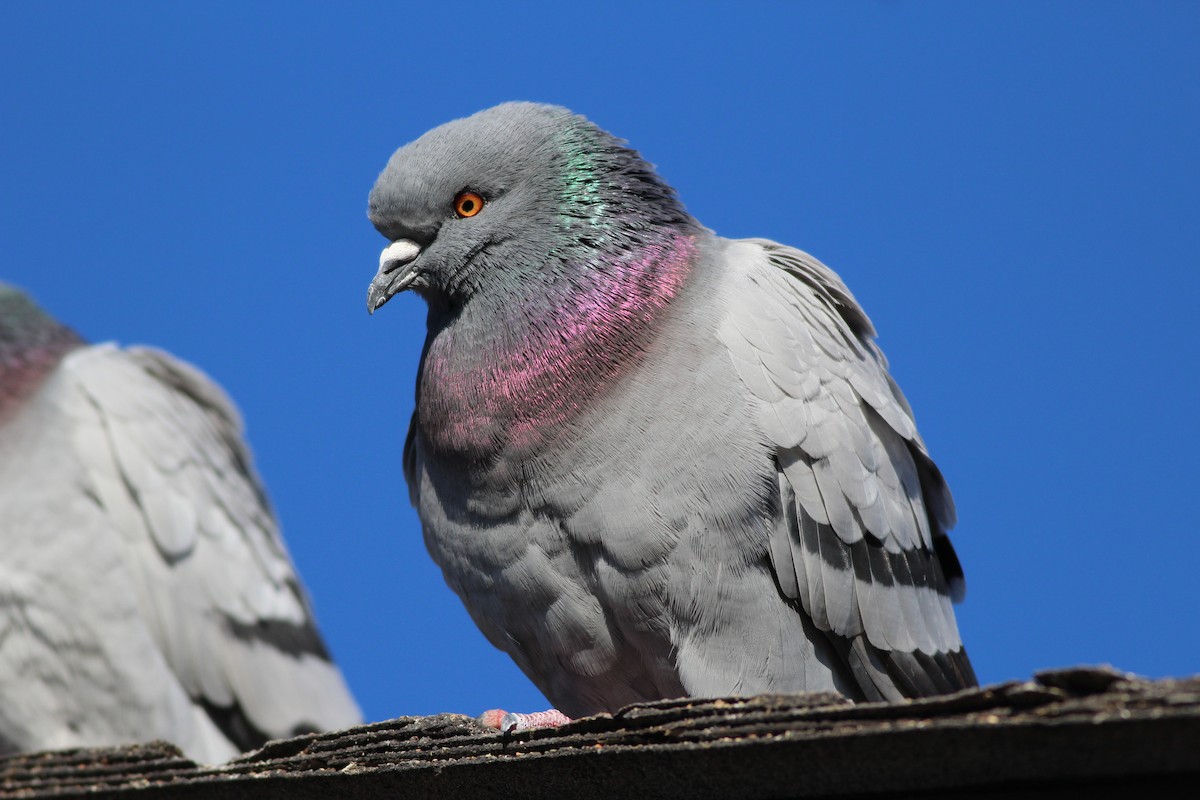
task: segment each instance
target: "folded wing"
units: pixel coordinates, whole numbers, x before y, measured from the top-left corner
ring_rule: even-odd
[[[730,258],[741,259],[749,280],[739,287],[720,332],[740,376],[756,400],[760,427],[772,445],[777,465],[779,513],[769,548],[780,591],[834,641],[867,699],[894,699],[947,692],[976,683],[960,639],[951,604],[963,595],[962,571],[945,532],[956,522],[951,495],[918,434],[910,408],[887,370],[887,362],[873,341],[875,330],[848,290],[833,272],[806,253],[765,240],[744,240],[729,247]]]

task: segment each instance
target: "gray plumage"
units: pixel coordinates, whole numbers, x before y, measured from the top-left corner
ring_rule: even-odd
[[[917,432],[911,410],[890,376],[870,322],[840,279],[814,257],[771,241],[721,239],[695,221],[649,165],[620,141],[563,108],[510,103],[437,128],[393,155],[370,195],[370,219],[390,243],[367,298],[372,312],[400,290],[414,288],[429,304],[428,336],[418,378],[417,403],[405,448],[405,473],[430,552],[490,642],[508,653],[557,706],[573,717],[662,697],[835,690],[855,699],[897,699],[951,691],[976,683],[950,605],[962,592],[961,570],[946,534],[956,517],[948,489]]]
[[[158,350],[86,344],[15,289],[0,285],[0,582],[0,753],[166,739],[200,762],[221,762],[270,738],[355,725],[361,716],[321,639],[243,440],[240,417],[221,389],[194,368]]]

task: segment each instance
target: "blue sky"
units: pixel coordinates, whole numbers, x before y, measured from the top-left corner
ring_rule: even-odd
[[[323,629],[370,720],[414,713],[544,708],[539,692],[477,632],[424,550],[400,469],[425,316],[420,299],[404,296],[368,318],[364,297],[384,241],[365,220],[366,194],[392,150],[437,124],[511,98],[563,103],[630,141],[677,187],[693,215],[724,236],[766,236],[810,251],[840,272],[866,308],[960,508],[955,540],[969,579],[959,621],[981,680],[1021,678],[1040,668],[1096,661],[1151,675],[1200,673],[1197,374],[1200,345],[1193,320],[1200,298],[1200,6],[1188,3],[839,3],[534,5],[303,3],[5,4],[0,8],[0,239],[5,253],[0,277],[23,287],[91,340],[156,344],[201,366],[235,397],[296,562],[312,593]]]

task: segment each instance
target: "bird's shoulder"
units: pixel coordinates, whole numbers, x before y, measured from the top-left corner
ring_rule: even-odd
[[[853,447],[863,464],[874,463],[857,433],[867,433],[869,439],[902,440],[922,464],[924,481],[936,527],[945,532],[955,524],[955,507],[918,431],[913,410],[890,372],[887,358],[875,341],[876,331],[865,311],[839,276],[817,258],[801,250],[764,239],[733,240],[727,250],[737,278],[727,284],[725,312],[718,334],[733,358],[738,373],[760,405],[764,425],[773,442],[783,447],[796,447],[804,438],[805,448],[814,459],[827,456],[826,451]],[[832,415],[836,423],[856,423],[824,440],[819,434],[826,417]]]

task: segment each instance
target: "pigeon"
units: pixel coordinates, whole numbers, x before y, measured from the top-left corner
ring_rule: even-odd
[[[198,763],[219,763],[274,738],[346,727],[359,723],[360,711],[326,649],[245,443],[239,414],[223,391],[196,368],[156,349],[88,344],[15,288],[0,282],[0,548],[0,754],[168,739]]]
[[[488,641],[509,655],[558,709],[570,719],[669,697],[835,692],[852,701],[892,701],[948,693],[977,684],[951,608],[964,592],[962,568],[946,534],[956,521],[952,496],[917,431],[909,405],[891,376],[868,317],[837,274],[805,252],[765,239],[722,239],[688,214],[674,190],[626,143],[563,107],[510,102],[435,128],[393,154],[370,192],[368,218],[387,241],[367,296],[371,313],[400,291],[413,290],[427,302],[427,330],[402,466],[430,553]]]

